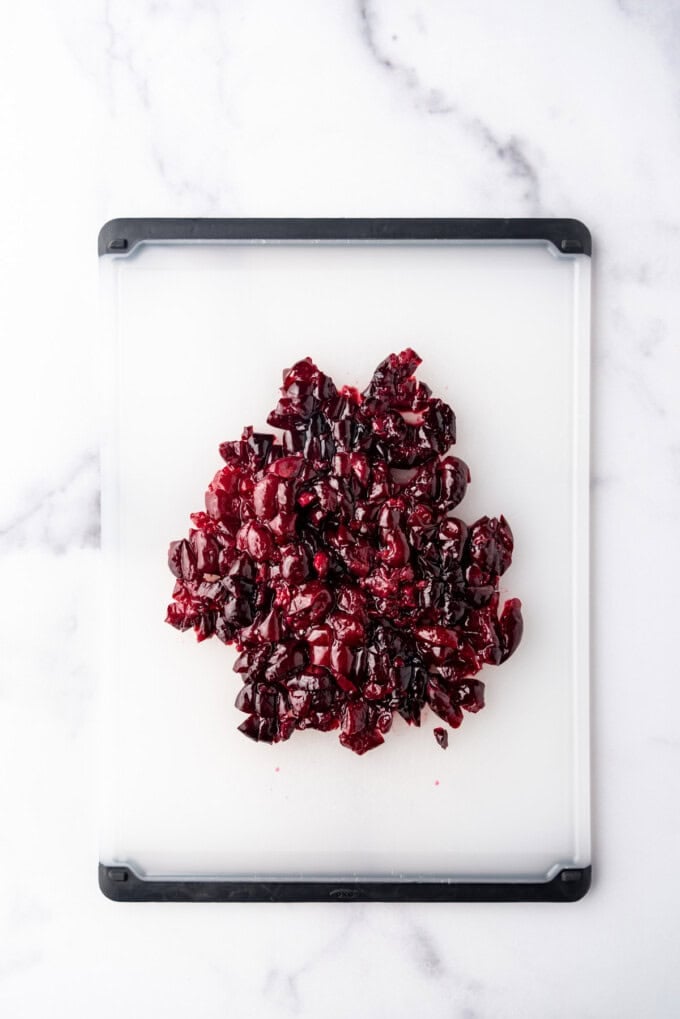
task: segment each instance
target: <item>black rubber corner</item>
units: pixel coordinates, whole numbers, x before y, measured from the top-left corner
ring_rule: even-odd
[[[591,867],[576,869],[563,869],[552,881],[533,883],[477,883],[430,881],[381,882],[275,881],[150,880],[138,877],[132,869],[122,866],[111,867],[99,863],[99,887],[106,897],[114,901],[125,902],[328,902],[347,901],[414,902],[574,902],[584,897],[591,885]]]
[[[108,221],[100,230],[98,245],[99,255],[130,253],[141,242],[204,241],[533,241],[548,241],[562,254],[591,254],[592,244],[589,229],[580,220],[539,218],[521,219],[465,218],[273,218],[121,218]]]

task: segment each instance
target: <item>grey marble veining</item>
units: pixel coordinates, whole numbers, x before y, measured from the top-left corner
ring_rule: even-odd
[[[414,66],[401,62],[397,55],[387,54],[379,37],[375,7],[371,0],[359,0],[358,5],[363,38],[372,56],[398,83],[399,87],[407,89],[414,105],[429,114],[455,118],[463,129],[474,136],[483,149],[488,150],[491,158],[498,160],[503,164],[510,178],[516,178],[522,183],[523,191],[522,197],[527,203],[527,215],[541,216],[540,183],[538,174],[524,150],[523,142],[514,135],[501,140],[478,115],[468,113],[438,87],[426,87],[420,79]],[[399,38],[392,34],[391,41],[395,49]],[[420,30],[425,31],[421,20]]]
[[[0,550],[11,551],[20,548],[41,548],[52,553],[62,553],[75,548],[97,548],[99,544],[100,521],[99,492],[99,457],[97,451],[89,450],[77,455],[76,461],[56,484],[24,497],[19,508],[0,524]]]

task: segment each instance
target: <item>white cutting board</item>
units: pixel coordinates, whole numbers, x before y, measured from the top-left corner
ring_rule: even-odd
[[[544,880],[563,868],[590,864],[588,782],[588,364],[590,258],[562,255],[547,243],[305,243],[143,244],[127,255],[106,255],[100,260],[109,340],[106,374],[112,426],[104,458],[103,533],[106,574],[101,862],[131,865],[140,875],[239,878],[445,877],[460,880]],[[174,581],[165,563],[168,543],[187,534],[190,512],[203,508],[203,492],[221,463],[217,446],[250,424],[264,431],[284,368],[308,354],[338,383],[364,387],[379,360],[409,345],[424,359],[418,375],[455,408],[458,426],[456,453],[469,464],[473,480],[459,513],[469,523],[481,515],[506,514],[515,535],[514,563],[503,578],[504,594],[522,598],[525,622],[524,641],[509,663],[485,669],[487,707],[468,716],[442,752],[431,731],[440,722],[426,710],[420,731],[396,719],[384,746],[359,758],[340,746],[335,733],[302,732],[276,747],[252,743],[236,730],[244,716],[232,705],[241,680],[230,670],[236,654],[215,639],[201,644],[163,623]]]

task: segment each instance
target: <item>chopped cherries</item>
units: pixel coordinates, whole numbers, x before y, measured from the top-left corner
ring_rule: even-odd
[[[421,358],[409,348],[382,361],[364,393],[335,385],[308,357],[284,372],[280,398],[267,423],[282,430],[282,439],[245,428],[240,439],[219,446],[225,465],[216,473],[205,496],[205,511],[194,513],[188,538],[170,543],[168,562],[176,581],[166,620],[179,630],[194,629],[199,641],[214,635],[240,652],[234,667],[243,680],[235,705],[248,716],[238,728],[252,739],[271,743],[288,739],[297,729],[339,730],[340,743],[360,755],[382,744],[396,713],[418,727],[425,705],[452,728],[460,726],[464,711],[477,712],[484,704],[484,684],[475,677],[484,664],[499,665],[512,654],[522,638],[521,602],[514,598],[500,606],[499,579],[511,563],[514,537],[505,518],[482,518],[469,526],[454,514],[471,479],[466,463],[447,452],[455,440],[454,412],[414,375]],[[441,747],[448,744],[448,732],[438,727],[434,733]]]

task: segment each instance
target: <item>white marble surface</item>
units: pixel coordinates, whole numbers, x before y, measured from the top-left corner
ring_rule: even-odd
[[[461,1019],[676,1016],[680,1008],[680,971],[677,966],[679,893],[680,695],[675,657],[680,504],[680,301],[680,2],[666,0],[580,0],[567,4],[495,0],[319,0],[145,0],[4,3],[0,16],[0,183],[3,202],[0,304],[4,365],[1,406],[3,478],[0,494],[0,863],[0,1013],[3,1017],[226,1016],[428,1016]],[[96,401],[92,384],[96,338],[96,230],[112,215],[574,215],[588,223],[595,238],[593,487],[594,887],[577,905],[114,905],[96,888],[96,690],[94,624],[98,528]]]

